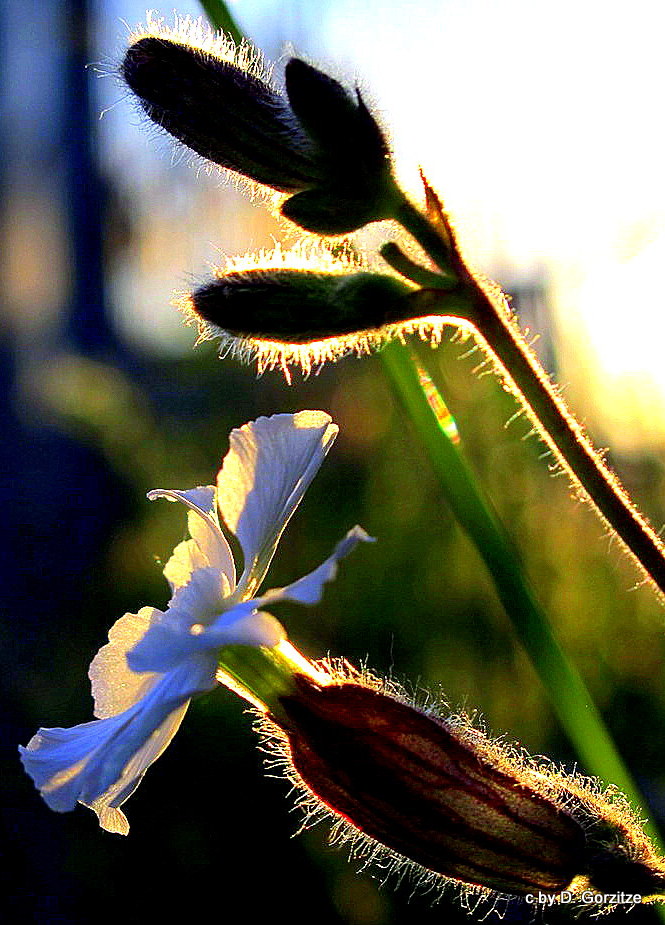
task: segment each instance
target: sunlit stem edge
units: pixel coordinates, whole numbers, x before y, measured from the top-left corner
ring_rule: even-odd
[[[287,640],[283,640],[273,648],[238,645],[225,646],[219,651],[217,680],[261,711],[269,713],[275,720],[286,719],[280,699],[296,693],[296,675],[305,675],[320,685],[329,683],[328,675],[320,671]]]
[[[661,598],[665,595],[665,546],[643,515],[638,510],[612,471],[597,452],[525,340],[516,323],[504,306],[500,306],[474,281],[469,283],[473,296],[469,304],[469,312],[464,319],[472,325],[480,343],[499,367],[505,384],[521,403],[526,413],[558,461],[581,492],[593,505],[611,531],[617,536]],[[437,265],[445,270],[450,267],[450,258],[442,255],[443,243],[424,215],[404,198],[404,205],[395,211],[395,217],[419,243]],[[441,291],[441,314],[450,314],[446,305],[446,293]],[[436,304],[433,298],[428,305],[434,314]]]
[[[511,318],[501,316],[487,299],[478,298],[472,322],[484,346],[499,363],[507,386],[520,401],[557,459],[593,504],[607,526],[617,535],[660,596],[665,595],[665,547],[656,533],[636,507],[614,473],[606,464],[564,402]]]

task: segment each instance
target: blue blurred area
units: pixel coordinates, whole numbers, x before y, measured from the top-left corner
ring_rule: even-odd
[[[232,361],[220,364],[211,345],[195,350],[168,301],[168,291],[204,273],[216,250],[268,246],[277,226],[259,210],[182,162],[171,167],[163,140],[156,157],[122,101],[100,124],[97,113],[123,96],[111,79],[98,83],[89,63],[104,59],[99,36],[124,35],[117,16],[142,18],[135,4],[7,0],[0,6],[3,68],[0,145],[2,220],[0,375],[0,494],[4,523],[0,544],[2,571],[1,682],[6,887],[0,897],[1,921],[51,923],[151,922],[174,915],[243,917],[251,922],[283,913],[289,921],[365,925],[467,921],[455,901],[388,890],[326,846],[323,827],[290,840],[299,823],[285,798],[287,784],[265,777],[248,716],[234,696],[220,691],[195,703],[175,741],[127,806],[132,829],[127,839],[101,832],[87,809],[60,817],[48,811],[20,767],[15,749],[41,726],[72,725],[92,718],[86,668],[114,622],[124,611],[166,603],[167,589],[159,568],[186,529],[173,508],[144,501],[150,487],[186,488],[212,480],[231,429],[258,415],[321,407],[341,424],[340,438],[285,539],[271,582],[279,586],[322,560],[346,529],[360,521],[380,542],[348,563],[316,612],[281,612],[297,645],[314,658],[331,652],[447,693],[454,708],[483,709],[493,727],[565,762],[573,758],[509,629],[477,556],[457,531],[375,359],[340,363],[291,388],[277,375],[261,378]],[[536,442],[503,425],[515,409],[491,380],[476,380],[460,346],[445,344],[436,356],[470,456],[514,534],[560,633],[587,677],[656,812],[665,815],[661,736],[665,719],[662,621],[648,592],[624,593],[633,576],[625,563],[607,555],[599,526],[544,469]],[[317,6],[252,4],[257,30],[276,51],[286,32],[304,44]],[[626,466],[643,505],[659,517],[663,469],[657,460],[640,458]],[[541,327],[548,327],[546,300],[539,282],[520,294]],[[509,909],[506,921],[528,921],[529,910]],[[650,920],[645,910],[631,913],[630,922]]]

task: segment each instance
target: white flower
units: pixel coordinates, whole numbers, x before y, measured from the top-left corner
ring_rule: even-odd
[[[109,632],[109,643],[98,652],[89,669],[97,720],[70,728],[41,729],[19,753],[25,768],[51,809],[68,812],[80,802],[94,809],[104,830],[127,834],[129,825],[119,806],[134,792],[148,767],[161,755],[178,729],[191,698],[215,687],[219,647],[231,644],[273,647],[285,638],[284,628],[261,608],[280,599],[312,604],[320,600],[324,584],[335,576],[338,562],[360,541],[370,539],[359,526],[351,530],[320,567],[291,585],[256,597],[283,531],[339,431],[324,412],[309,411],[260,418],[230,433],[230,448],[218,475],[217,484],[188,491],[154,490],[147,497],[179,501],[187,505],[190,538],[179,544],[163,570],[173,592],[165,613],[149,606],[120,618]],[[238,538],[244,557],[244,569],[238,581],[230,548],[219,524],[223,523]]]

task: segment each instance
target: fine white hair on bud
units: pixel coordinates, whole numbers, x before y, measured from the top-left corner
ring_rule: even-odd
[[[318,235],[342,235],[391,216],[395,195],[388,143],[357,88],[351,92],[333,78],[298,58],[291,58],[284,67],[284,89],[275,88],[259,54],[244,44],[237,47],[228,37],[207,32],[201,23],[177,17],[173,28],[149,19],[147,28],[133,33],[118,72],[150,121],[202,158],[287,197],[281,204],[281,214],[300,228]]]
[[[155,17],[153,10],[148,10],[145,26],[141,24],[131,30],[129,41],[133,44],[143,38],[150,37],[166,40],[208,53],[221,60],[235,65],[251,75],[268,83],[272,78],[272,68],[260,50],[244,39],[239,45],[229,36],[223,32],[215,29],[202,17],[195,17],[174,13],[172,26],[168,24],[163,17]]]
[[[445,718],[413,705],[400,689],[342,663],[317,663],[329,676],[324,685],[302,675],[293,691],[281,699],[279,716],[262,716],[257,724],[271,768],[279,767],[297,791],[297,805],[305,811],[305,825],[324,817],[333,819],[332,841],[348,841],[353,856],[400,874],[406,869],[430,889],[454,885],[461,891],[494,901],[499,897],[523,899],[536,895],[582,903],[586,891],[608,896],[604,906],[611,907],[613,894],[637,895],[643,903],[663,898],[665,891],[665,860],[659,857],[627,800],[613,788],[603,789],[597,781],[566,773],[543,759],[533,759],[513,747],[494,741],[461,717]]]
[[[306,239],[289,248],[279,247],[227,259],[224,268],[215,268],[213,280],[194,291],[177,293],[173,303],[182,313],[186,323],[197,326],[197,344],[218,339],[220,356],[257,364],[259,374],[279,368],[290,383],[292,367],[299,367],[306,377],[327,362],[334,362],[348,355],[364,356],[378,350],[389,341],[415,333],[434,346],[440,343],[447,325],[460,329],[460,320],[434,313],[427,293],[416,292],[387,265],[370,259],[347,240],[331,244]]]

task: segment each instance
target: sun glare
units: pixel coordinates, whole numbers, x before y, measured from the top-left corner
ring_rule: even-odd
[[[403,2],[368,0],[361,8],[350,0],[338,0],[328,18],[324,53],[334,58],[343,50],[347,65],[380,106],[391,129],[400,178],[415,191],[419,164],[454,215],[463,249],[479,267],[508,283],[511,272],[516,278],[544,271],[553,283],[559,325],[587,331],[600,373],[623,378],[624,388],[613,388],[613,415],[621,404],[623,425],[629,427],[635,388],[626,386],[628,380],[659,392],[650,417],[665,421],[665,375],[660,348],[663,313],[661,280],[665,246],[662,238],[628,260],[616,244],[641,223],[665,228],[665,186],[661,180],[665,143],[658,119],[665,68],[660,42],[665,24],[665,8],[648,0],[636,0],[628,13],[616,6],[566,0],[556,5],[514,0],[493,4],[483,0],[421,0],[415,22]],[[593,375],[602,392],[604,375]]]
[[[619,448],[630,450],[641,444],[653,445],[665,441],[665,369],[662,358],[662,345],[665,339],[665,298],[660,282],[665,259],[665,234],[649,242],[636,253],[599,262],[577,281],[573,290],[563,284],[559,298],[558,313],[565,320],[564,338],[570,341],[570,354],[575,351],[578,357],[575,367],[564,370],[566,376],[579,391],[590,393],[588,397],[612,433],[612,442]],[[579,378],[588,380],[585,388],[575,381]],[[566,303],[575,305],[575,314],[566,309]]]

